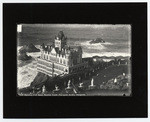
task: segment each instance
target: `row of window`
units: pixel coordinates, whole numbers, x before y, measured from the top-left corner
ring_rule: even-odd
[[[52,72],[52,69],[49,67],[42,65],[38,64],[37,68],[38,67],[39,67],[48,71]]]
[[[47,67],[44,68],[49,67],[53,68],[51,67],[53,67],[51,63],[49,62],[44,61],[40,60],[38,60],[39,66],[41,64]],[[56,64],[55,62],[54,67],[54,68],[64,71],[64,67]]]
[[[47,66],[38,65],[37,69],[42,72],[49,75],[52,75],[52,69],[47,68]],[[55,65],[55,69],[54,72],[58,74],[62,74],[63,71],[64,73],[64,68],[60,66]],[[77,72],[84,69],[85,68],[87,67],[85,66],[80,66],[82,67],[78,67],[71,69],[70,68],[70,73]],[[62,71],[59,71],[60,69]],[[67,68],[66,71],[67,73]],[[57,70],[58,68],[59,70]]]
[[[38,68],[37,66],[38,71],[40,71],[44,73],[45,74],[52,75],[52,70],[47,68],[44,66],[38,65]],[[60,71],[56,69],[55,68],[54,73],[61,74],[62,74],[63,71]]]
[[[51,67],[52,67],[52,63],[40,60],[38,60],[38,63],[44,65]]]
[[[55,64],[54,67],[54,68],[64,71],[64,67],[60,66]]]
[[[41,72],[50,76],[52,76],[52,73],[51,73],[40,68],[37,68],[39,72]]]
[[[39,63],[38,62],[38,67],[42,68],[49,71],[52,71],[52,67],[49,66],[44,64],[42,61]],[[56,64],[54,64],[54,68],[59,70],[64,71],[64,67]],[[42,62],[42,65],[40,65],[41,63]]]
[[[45,55],[44,56],[43,58],[47,60],[48,60],[59,63],[64,64],[64,65],[68,65],[68,62],[66,60],[62,59],[60,59],[60,62],[59,62],[59,58],[54,57]]]
[[[56,70],[53,71],[56,72],[58,74],[62,74],[62,71]]]
[[[60,45],[62,43],[60,42],[56,42],[55,40],[55,45]]]

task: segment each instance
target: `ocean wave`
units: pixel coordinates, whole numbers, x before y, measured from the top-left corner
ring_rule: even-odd
[[[113,45],[115,44],[108,42],[104,42],[106,43],[100,43],[103,45]]]
[[[87,42],[82,42],[81,45],[82,47],[86,47],[88,49],[97,49],[102,50],[106,48],[105,46],[106,44],[104,46],[104,42],[103,44],[101,43],[90,44],[90,41],[85,41]]]
[[[116,57],[119,56],[123,56],[124,57],[129,56],[130,58],[131,54],[127,53],[123,53],[113,52],[108,52],[94,53],[86,53],[84,52],[82,56],[83,58],[87,57],[100,56],[108,56],[108,57],[112,56]]]
[[[109,42],[101,43],[91,43],[93,44],[89,43],[93,40],[89,40],[85,42],[80,43],[82,44],[80,45],[86,45],[84,44],[89,45],[93,45],[97,46],[102,45],[112,45],[114,44]]]

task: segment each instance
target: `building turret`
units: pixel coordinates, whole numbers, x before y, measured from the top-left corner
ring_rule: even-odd
[[[41,50],[45,50],[45,44],[43,43],[40,47]]]
[[[56,37],[55,35],[55,40],[54,44],[55,42],[55,47],[58,47],[60,51],[61,49],[62,51],[62,49],[66,44],[67,36],[66,38],[63,32],[64,31],[60,31]]]

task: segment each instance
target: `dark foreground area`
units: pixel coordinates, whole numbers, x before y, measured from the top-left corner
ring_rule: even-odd
[[[46,75],[42,73],[38,73],[34,80],[29,87],[21,89],[18,89],[18,95],[25,96],[96,96],[94,95],[103,96],[130,96],[131,94],[131,77],[130,66],[130,62],[122,61],[122,62],[118,60],[116,61],[104,62],[100,60],[95,62],[91,61],[91,59],[86,59],[89,63],[89,68],[88,68],[83,71],[79,72],[75,74],[66,75],[62,76],[58,76],[53,78]]]

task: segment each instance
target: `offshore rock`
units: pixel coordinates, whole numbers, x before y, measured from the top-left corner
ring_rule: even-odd
[[[19,51],[32,52],[40,52],[40,49],[36,48],[32,43],[28,45],[24,45]]]
[[[104,40],[100,38],[95,38],[97,39],[93,39],[90,43],[90,44],[101,43],[105,43],[105,41]]]

